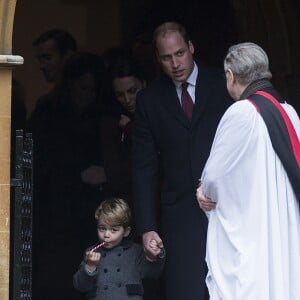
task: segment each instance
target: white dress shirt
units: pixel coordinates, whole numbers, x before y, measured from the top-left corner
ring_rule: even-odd
[[[195,94],[196,84],[198,73],[198,68],[196,64],[194,62],[194,67],[192,72],[188,78],[187,78],[186,82],[189,84],[187,90],[191,97],[193,102],[195,103]],[[181,88],[182,82],[174,81],[173,81],[175,85],[178,98],[181,105],[181,100],[182,86]]]

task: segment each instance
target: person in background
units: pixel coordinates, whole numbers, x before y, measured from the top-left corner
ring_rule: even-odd
[[[43,33],[33,41],[33,47],[42,72],[46,81],[52,85],[52,89],[38,99],[32,112],[26,122],[26,131],[32,133],[34,144],[34,183],[35,181],[34,191],[36,199],[40,198],[42,192],[44,180],[46,176],[43,169],[43,163],[47,157],[48,153],[47,148],[51,138],[51,123],[55,120],[59,107],[58,103],[59,95],[58,86],[62,76],[62,72],[65,61],[77,51],[77,43],[74,37],[69,33],[61,29],[52,29]]]
[[[135,243],[128,239],[131,229],[131,211],[128,205],[123,199],[117,198],[111,198],[102,202],[95,212],[95,217],[97,221],[97,231],[100,244],[88,248],[85,253],[85,257],[78,270],[73,277],[74,287],[85,295],[86,299],[102,300],[121,299],[143,299],[143,290],[142,279],[146,277],[156,277],[161,273],[165,260],[165,254],[164,249],[160,249],[154,239],[151,243],[152,250],[155,255],[150,259],[146,257],[141,245]]]
[[[54,143],[48,146],[50,153],[48,154],[49,168],[53,170],[53,184],[49,184],[49,188],[53,191],[53,200],[58,198],[65,194],[74,205],[76,199],[78,199],[78,212],[82,215],[84,207],[88,208],[87,202],[94,202],[90,212],[93,213],[99,201],[99,196],[97,192],[95,198],[92,191],[96,190],[100,192],[104,187],[103,185],[106,181],[106,176],[104,171],[102,150],[103,144],[100,129],[101,118],[105,112],[103,105],[103,100],[105,96],[106,83],[103,61],[101,57],[95,54],[82,52],[78,52],[66,61],[62,74],[62,78],[59,87],[59,110],[56,115],[56,119],[52,126],[52,134]]]
[[[46,80],[51,83],[57,83],[61,79],[62,71],[65,62],[71,55],[77,51],[77,43],[73,36],[69,33],[63,30],[59,29],[53,29],[48,31],[41,34],[38,38],[34,40],[33,45],[35,52],[37,58],[40,65],[40,68]]]
[[[109,71],[109,77],[115,97],[119,104],[119,110],[116,118],[111,118],[109,130],[106,125],[103,129],[103,134],[105,141],[104,145],[105,169],[109,186],[114,195],[120,195],[125,198],[132,208],[132,184],[131,163],[132,129],[136,104],[136,94],[147,85],[142,71],[130,56],[118,56],[111,65]]]
[[[221,117],[231,102],[226,90],[222,72],[196,63],[193,58],[194,46],[184,27],[180,23],[166,22],[156,28],[153,38],[157,58],[163,71],[162,75],[137,94],[135,117],[133,132],[133,178],[134,208],[137,230],[142,236],[145,252],[150,257],[154,254],[151,248],[151,241],[155,240],[159,246],[164,245],[168,254],[165,268],[163,285],[165,292],[161,299],[168,300],[201,300],[208,299],[208,294],[205,283],[205,278],[207,271],[205,259],[207,220],[205,214],[199,209],[195,195],[195,191],[198,184],[199,172],[207,160],[217,125]]]
[[[95,237],[91,218],[99,202],[103,197],[106,178],[103,165],[102,148],[102,141],[100,127],[102,112],[102,100],[104,96],[105,85],[104,66],[101,57],[95,54],[78,52],[66,61],[62,72],[62,76],[57,88],[57,110],[55,116],[49,123],[49,140],[46,146],[47,154],[43,162],[43,170],[45,174],[42,197],[38,199],[40,206],[39,215],[43,217],[34,229],[39,230],[39,243],[36,248],[36,272],[37,276],[35,292],[43,299],[64,299],[69,295],[75,298],[79,295],[74,291],[71,278],[75,262],[81,254],[84,245],[93,241]],[[57,264],[63,264],[64,268],[57,273]],[[69,253],[68,257],[62,257],[61,252]],[[48,284],[51,278],[51,288]]]
[[[52,89],[46,94],[41,96],[37,101],[34,109],[27,122],[27,130],[32,132],[35,139],[40,143],[40,140],[45,133],[47,126],[47,122],[55,113],[57,102],[57,84],[60,82],[65,61],[75,53],[77,52],[77,43],[74,37],[69,33],[61,29],[52,29],[41,34],[38,38],[33,41],[33,47],[42,72],[47,82],[53,84]]]
[[[300,288],[299,284],[300,270],[300,214],[299,206],[300,192],[300,142],[300,121],[295,109],[283,99],[270,82],[272,75],[269,69],[268,57],[264,50],[256,44],[247,42],[230,47],[224,61],[224,67],[228,91],[236,102],[230,106],[222,118],[218,127],[210,155],[201,176],[201,183],[197,191],[197,198],[203,211],[207,212],[209,219],[207,239],[206,257],[208,272],[206,280],[211,300],[230,300],[234,299],[253,300],[271,300],[300,299]]]
[[[126,138],[132,126],[132,124],[136,107],[136,96],[138,92],[146,86],[145,78],[142,72],[134,62],[129,60],[125,60],[122,62],[116,63],[111,71],[111,76],[113,88],[116,98],[122,106],[125,112],[120,114],[120,126],[122,130],[122,136],[121,140],[124,141]]]
[[[48,191],[49,185],[48,163],[49,145],[53,145],[53,127],[59,111],[59,101],[60,97],[58,87],[62,77],[62,70],[66,60],[74,54],[77,50],[77,43],[74,37],[69,33],[61,29],[52,29],[43,33],[33,41],[33,49],[45,79],[48,83],[52,85],[51,90],[40,97],[36,102],[34,109],[27,119],[25,126],[25,131],[32,133],[34,148],[34,166],[33,179],[34,183],[33,190],[34,203],[33,210],[33,253],[36,258],[33,262],[33,295],[34,299],[46,299],[46,297],[51,297],[49,293],[43,290],[40,269],[44,267],[39,261],[42,256],[43,245],[46,241],[48,237],[46,232],[51,228],[49,221],[48,207],[50,203]]]

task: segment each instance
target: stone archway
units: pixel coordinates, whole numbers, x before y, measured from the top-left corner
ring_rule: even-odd
[[[9,273],[10,247],[9,243],[10,239],[10,143],[11,105],[11,88],[12,70],[14,67],[23,63],[23,57],[12,55],[12,37],[16,0],[0,0],[0,266],[0,299],[7,300],[9,299]]]

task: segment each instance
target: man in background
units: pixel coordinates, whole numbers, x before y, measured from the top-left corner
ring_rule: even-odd
[[[70,58],[77,50],[77,43],[73,36],[61,29],[55,29],[42,33],[33,43],[33,47],[42,72],[47,82],[53,85],[50,91],[41,96],[37,101],[33,111],[26,123],[26,131],[32,133],[34,148],[34,180],[33,199],[34,197],[33,223],[33,299],[48,299],[52,296],[44,290],[47,284],[41,275],[46,268],[44,260],[45,255],[44,246],[49,238],[52,225],[55,220],[51,220],[50,213],[54,205],[49,194],[49,188],[50,168],[53,163],[48,155],[53,151],[51,147],[54,140],[55,130],[53,130],[57,121],[57,116],[60,109],[59,101],[60,97],[59,85],[66,60]],[[53,262],[49,259],[48,265]]]

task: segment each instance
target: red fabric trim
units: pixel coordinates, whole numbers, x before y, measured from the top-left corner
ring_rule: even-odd
[[[294,154],[298,164],[298,167],[300,167],[300,143],[298,138],[294,127],[289,117],[285,111],[274,97],[268,93],[263,91],[258,91],[254,94],[258,94],[266,98],[273,103],[278,110],[280,112],[287,127]]]

